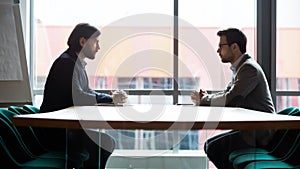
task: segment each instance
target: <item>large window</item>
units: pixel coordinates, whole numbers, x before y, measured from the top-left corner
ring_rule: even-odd
[[[300,95],[300,71],[299,66],[300,60],[299,56],[300,50],[299,46],[300,42],[300,22],[299,17],[297,17],[300,13],[299,9],[296,7],[300,6],[300,1],[296,0],[277,0],[277,24],[276,35],[277,39],[276,50],[277,55],[276,66],[276,88],[278,95],[276,98],[277,100],[277,110],[280,110],[290,106],[295,106],[299,107],[300,103],[300,97],[294,96],[292,95]]]

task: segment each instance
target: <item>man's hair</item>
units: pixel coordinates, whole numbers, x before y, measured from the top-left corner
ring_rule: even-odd
[[[76,26],[71,33],[68,39],[67,43],[70,49],[74,50],[75,52],[79,52],[82,48],[79,41],[80,41],[80,37],[81,39],[82,37],[86,39],[92,38],[94,37],[98,37],[101,33],[97,28],[92,26],[87,23],[80,23],[76,25]]]
[[[240,49],[241,53],[245,53],[246,51],[247,38],[246,37],[244,33],[238,29],[234,28],[227,28],[229,29],[218,31],[217,34],[219,36],[225,36],[227,40],[227,43],[231,45],[231,44],[236,43],[237,43]]]

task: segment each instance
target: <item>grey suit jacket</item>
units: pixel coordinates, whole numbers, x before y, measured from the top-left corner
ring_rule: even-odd
[[[275,113],[275,111],[272,99],[267,81],[264,73],[262,69],[258,63],[248,55],[246,54],[237,67],[236,75],[233,81],[228,85],[226,90],[216,93],[207,95],[201,99],[200,104],[201,105],[221,106],[240,107],[255,110],[271,113]],[[249,131],[241,132],[243,136],[247,142],[252,145],[261,144],[266,144],[270,139],[274,133],[274,131],[268,130],[262,131]]]

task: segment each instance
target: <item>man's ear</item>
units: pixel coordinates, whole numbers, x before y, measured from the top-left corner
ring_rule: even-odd
[[[86,41],[87,40],[83,37],[82,36],[79,40],[80,45],[83,47],[85,45]]]
[[[233,43],[231,46],[233,50],[237,50],[235,49],[239,50],[239,47],[237,43]]]

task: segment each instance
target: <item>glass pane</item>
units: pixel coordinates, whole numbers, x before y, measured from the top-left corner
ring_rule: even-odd
[[[90,79],[90,84],[92,88],[97,89],[150,89],[155,88],[164,89],[168,89],[172,88],[172,80],[167,80],[172,78],[173,72],[173,16],[173,0],[159,1],[161,0],[147,0],[143,1],[135,0],[84,0],[35,0],[33,5],[34,9],[34,81],[33,85],[34,89],[43,89],[46,77],[52,63],[61,53],[67,49],[67,39],[71,31],[75,25],[81,22],[87,22],[99,28],[103,34],[100,37],[100,51],[98,52],[95,60],[88,60],[87,72]],[[146,84],[153,81],[158,81],[158,84],[153,86]],[[72,10],[66,11],[66,7],[70,6],[72,3]]]
[[[300,50],[299,46],[300,42],[300,22],[299,18],[300,12],[298,7],[300,6],[300,0],[277,0],[277,35],[276,54],[277,52],[276,60],[276,78],[277,82],[276,85],[276,89],[280,91],[300,91],[300,82],[299,84],[300,76],[300,71],[299,66],[300,60],[299,56]]]
[[[116,147],[118,149],[132,149],[155,150],[171,150],[175,148],[179,142],[179,150],[198,150],[202,147],[199,147],[199,132],[201,132],[197,130],[189,131],[183,131],[161,130],[133,130],[107,130],[106,132],[118,140]],[[176,139],[176,135],[179,137]]]
[[[284,109],[288,107],[300,107],[300,97],[298,96],[277,96],[276,99],[276,104],[277,102],[276,108],[277,112]]]
[[[229,68],[230,64],[222,64],[219,58],[217,51],[219,37],[216,35],[218,30],[230,27],[235,27],[241,29],[246,35],[248,40],[247,47],[247,53],[256,58],[255,48],[256,40],[255,31],[256,33],[256,0],[242,0],[244,1],[236,0],[192,0],[188,1],[179,1],[179,78],[184,78],[190,81],[195,81],[188,86],[179,86],[180,89],[186,89],[190,88],[197,89],[202,88],[208,90],[217,90],[224,89],[231,79],[231,72]]]

